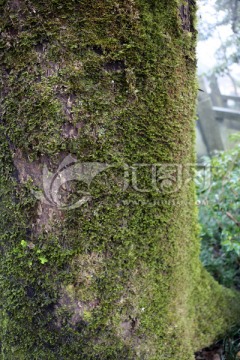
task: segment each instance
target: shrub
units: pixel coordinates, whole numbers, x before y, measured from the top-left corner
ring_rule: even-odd
[[[199,204],[199,215],[201,227],[201,237],[202,241],[201,258],[203,263],[209,272],[222,284],[228,287],[235,287],[240,289],[240,144],[236,144],[231,150],[215,153],[212,158],[204,157],[203,162],[205,167],[205,171],[202,169],[198,171],[198,177],[197,184]],[[205,180],[209,181],[209,186],[202,190],[202,184]],[[240,138],[237,134],[234,140],[239,140]]]

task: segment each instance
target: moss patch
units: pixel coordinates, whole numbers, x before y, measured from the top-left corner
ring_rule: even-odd
[[[68,1],[39,1],[1,1],[2,16],[1,25],[2,101],[0,185],[1,193],[0,235],[2,258],[0,283],[1,289],[1,359],[145,359],[149,360],[174,359],[188,360],[192,358],[194,350],[218,336],[232,321],[229,311],[229,299],[234,301],[235,295],[218,286],[211,278],[202,274],[198,258],[199,248],[197,233],[194,186],[185,173],[182,186],[171,193],[160,191],[162,182],[158,179],[154,188],[147,166],[137,173],[137,185],[148,192],[137,191],[133,182],[123,191],[123,168],[128,166],[131,174],[133,164],[179,164],[186,165],[195,161],[193,149],[196,87],[195,74],[195,5],[191,6],[190,18],[192,33],[183,29],[179,10],[182,4],[178,1]],[[42,218],[33,191],[41,186],[33,171],[35,164],[40,171],[45,163],[53,173],[67,154],[73,155],[79,162],[97,162],[115,165],[94,178],[91,187],[91,200],[75,210],[55,213],[53,217]],[[212,315],[213,326],[207,327],[206,322],[199,314]],[[79,182],[72,187],[72,192],[82,191],[82,186]],[[24,166],[31,170],[26,179],[22,175]],[[213,311],[212,306],[221,302],[221,311]],[[204,278],[203,289],[198,284]],[[175,170],[168,174],[171,178]]]

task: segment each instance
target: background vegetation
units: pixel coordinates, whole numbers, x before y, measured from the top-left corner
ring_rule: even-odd
[[[233,149],[223,152],[216,153],[211,159],[206,157],[203,160],[206,167],[200,170],[198,181],[199,212],[201,227],[202,250],[201,257],[204,265],[220,283],[228,287],[235,287],[240,289],[240,220],[239,216],[240,200],[240,144],[236,144]],[[203,183],[208,186],[203,189]]]

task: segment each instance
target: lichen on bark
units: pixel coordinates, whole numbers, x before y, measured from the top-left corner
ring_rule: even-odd
[[[195,101],[197,88],[195,76],[195,2],[189,3],[187,16],[191,23],[188,32],[183,26],[179,10],[183,2],[172,0],[155,1],[133,0],[32,1],[7,0],[1,2],[1,60],[2,80],[0,176],[1,201],[0,234],[2,258],[0,282],[1,290],[1,355],[2,359],[161,359],[191,360],[194,351],[216,338],[238,319],[239,313],[236,303],[237,295],[221,287],[203,270],[199,261],[199,246],[194,184],[192,180],[171,195],[153,189],[147,193],[139,192],[131,185],[124,191],[119,185],[123,167],[138,164],[182,164],[194,163],[194,131]],[[115,166],[98,175],[91,185],[91,200],[76,209],[65,211],[46,208],[41,212],[34,194],[39,186],[39,174],[46,163],[51,172],[55,172],[59,164],[69,153],[82,163],[98,162]],[[148,186],[151,182],[145,170],[138,174],[138,184]],[[71,191],[82,191],[81,184],[73,184]]]

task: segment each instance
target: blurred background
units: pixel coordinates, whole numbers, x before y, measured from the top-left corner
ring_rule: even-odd
[[[198,199],[201,247],[201,259],[204,266],[221,285],[240,291],[240,65],[240,0],[198,0],[198,28],[199,36],[197,49],[199,86],[197,114],[198,119],[196,123],[197,142],[196,142],[198,161],[196,182]],[[240,359],[240,325],[230,329],[228,334],[210,347],[196,353],[196,360],[235,360]],[[239,318],[235,322],[239,324]],[[208,186],[206,186],[206,177]]]
[[[240,68],[239,64],[240,56],[240,0],[198,0],[198,26],[199,36],[197,49],[199,88],[198,95],[197,118],[196,124],[197,140],[196,145],[197,149],[198,161],[196,182],[197,188],[199,211],[199,219],[201,227],[201,260],[206,268],[220,284],[240,291]],[[239,352],[240,350],[240,328],[239,330]]]
[[[240,131],[240,68],[239,64],[240,56],[240,0],[198,0],[198,23],[199,39],[197,48],[198,64],[199,87],[204,91],[199,91],[198,106],[197,137],[197,151],[198,157],[205,155],[209,155],[215,150],[227,150],[233,146],[228,136]]]

